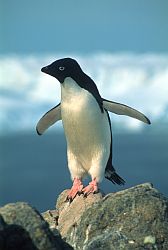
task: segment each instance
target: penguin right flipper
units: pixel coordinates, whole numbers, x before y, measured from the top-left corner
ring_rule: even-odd
[[[62,119],[61,116],[61,103],[59,103],[59,104],[50,110],[45,114],[44,115],[39,121],[37,124],[36,128],[36,132],[37,130],[38,135],[42,135],[45,131],[46,130],[51,126],[58,121]]]
[[[135,109],[128,106],[127,105],[115,102],[104,99],[103,100],[103,106],[107,111],[120,115],[125,115],[139,120],[147,124],[151,124],[150,120],[142,113]]]

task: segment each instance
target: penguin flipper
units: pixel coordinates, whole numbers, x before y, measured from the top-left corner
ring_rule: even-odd
[[[39,121],[37,124],[36,128],[36,132],[37,130],[38,135],[42,135],[45,131],[46,130],[51,126],[58,121],[62,119],[61,116],[61,103],[59,103],[59,104],[50,110],[45,114],[44,115]]]
[[[135,109],[123,104],[111,101],[104,99],[103,100],[103,106],[106,110],[119,115],[125,115],[139,120],[147,124],[151,124],[150,120],[142,113]]]

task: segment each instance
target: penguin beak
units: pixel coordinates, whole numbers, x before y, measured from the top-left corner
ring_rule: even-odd
[[[41,69],[42,72],[47,74],[51,76],[55,76],[54,75],[52,71],[52,68],[48,66],[46,66],[42,68]]]
[[[41,67],[41,72],[45,73],[51,76],[56,78],[60,83],[61,81],[61,80],[58,73],[55,69],[55,68],[52,67],[52,65],[47,65],[49,66],[46,66],[42,68]]]
[[[48,67],[46,66],[42,68],[41,71],[45,73],[48,73]]]

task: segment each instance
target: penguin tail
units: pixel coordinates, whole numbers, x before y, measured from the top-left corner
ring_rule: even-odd
[[[113,184],[124,185],[125,183],[125,181],[117,174],[115,170],[111,169],[113,170],[109,169],[106,169],[105,172],[105,178],[106,178],[112,182]]]

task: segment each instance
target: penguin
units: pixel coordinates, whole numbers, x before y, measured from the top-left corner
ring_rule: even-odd
[[[151,123],[149,119],[143,114],[135,109],[123,104],[107,100],[102,98],[95,83],[88,75],[84,73],[82,69],[76,60],[71,58],[62,58],[41,69],[42,72],[56,78],[60,82],[61,90],[61,100],[59,104],[47,112],[38,122],[36,128],[38,135],[42,135],[48,128],[61,119],[64,129],[67,145],[67,152],[68,166],[73,183],[72,187],[67,196],[67,200],[72,201],[77,195],[82,193],[86,198],[89,194],[98,192],[100,183],[104,177],[111,181],[113,184],[124,185],[126,181],[118,175],[112,164],[112,127],[108,111],[120,115],[126,115],[139,120],[147,124]],[[81,181],[87,176],[91,176],[91,181],[85,188]]]

